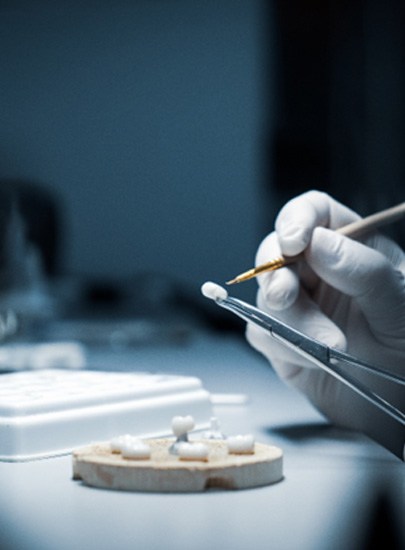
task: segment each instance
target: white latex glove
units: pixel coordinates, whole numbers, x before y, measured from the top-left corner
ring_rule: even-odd
[[[310,191],[288,202],[279,213],[275,226],[276,231],[265,238],[258,250],[255,264],[261,264],[281,254],[295,255],[305,250],[305,261],[259,276],[258,307],[322,342],[397,373],[405,374],[405,254],[395,243],[379,234],[375,234],[359,242],[340,235],[332,230],[356,220],[359,216],[323,192]],[[341,383],[301,356],[277,342],[261,328],[248,324],[247,338],[251,345],[264,354],[282,379],[305,394],[320,411],[333,422],[368,433],[371,420],[369,407]],[[377,392],[382,392],[387,400],[402,409],[405,402],[404,386],[393,386],[364,371],[356,376]]]

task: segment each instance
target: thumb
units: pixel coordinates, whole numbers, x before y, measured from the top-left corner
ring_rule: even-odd
[[[383,253],[325,228],[319,227],[314,230],[311,242],[307,252],[307,260],[317,274],[326,282],[341,292],[355,299],[358,304],[375,335],[383,337],[386,342],[398,342],[398,338],[405,339],[405,275],[391,263]],[[389,247],[396,248],[396,244],[387,240],[387,253],[390,253]]]

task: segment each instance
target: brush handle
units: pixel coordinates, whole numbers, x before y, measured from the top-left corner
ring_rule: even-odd
[[[405,201],[393,207],[389,208],[356,221],[335,230],[339,234],[350,237],[357,237],[365,233],[376,229],[382,226],[400,219],[405,216]],[[239,275],[226,284],[232,284],[246,281],[264,272],[273,271],[295,262],[304,258],[304,252],[294,256],[280,256],[247,271]]]
[[[389,223],[391,223],[400,219],[405,215],[405,202],[398,205],[379,212],[358,220],[354,222],[337,229],[336,232],[346,236],[353,237],[378,228]]]
[[[358,237],[363,234],[398,220],[405,216],[405,202],[404,202],[395,206],[363,218],[339,228],[334,231],[340,234],[349,237]],[[303,258],[304,254],[302,253],[295,256],[286,256],[276,259],[281,263],[276,268],[285,266]],[[259,270],[263,266],[258,266]]]
[[[358,237],[370,231],[376,230],[384,225],[397,221],[405,216],[405,201],[403,203],[363,218],[339,228],[334,231],[348,237]],[[284,262],[280,267],[290,264],[304,258],[304,252],[298,255],[290,257],[284,256],[283,258]],[[280,265],[281,263],[281,257],[280,259]]]

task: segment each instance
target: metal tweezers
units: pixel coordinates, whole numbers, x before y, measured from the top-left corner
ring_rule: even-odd
[[[398,435],[392,444],[385,439],[383,444],[403,460],[405,460],[404,454],[405,432],[405,414],[345,371],[342,365],[351,365],[369,371],[382,378],[401,385],[405,385],[405,377],[391,373],[384,369],[370,364],[351,355],[330,347],[304,334],[283,322],[255,307],[237,298],[229,297],[224,299],[216,298],[216,304],[230,311],[246,321],[257,325],[268,331],[272,337],[311,361],[350,388],[385,415],[391,419],[388,427],[395,430]],[[371,436],[376,439],[374,432]],[[400,440],[398,445],[398,436]]]

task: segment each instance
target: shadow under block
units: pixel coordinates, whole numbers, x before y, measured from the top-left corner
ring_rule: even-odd
[[[73,479],[82,480],[84,484],[99,488],[145,492],[200,492],[211,488],[236,490],[264,486],[280,481],[283,477],[283,452],[278,447],[255,443],[254,454],[228,454],[226,441],[200,440],[209,446],[209,454],[207,460],[184,460],[168,452],[174,440],[167,438],[146,440],[151,448],[151,459],[126,459],[119,453],[112,452],[108,443],[102,443],[75,450],[72,455],[73,469]]]

